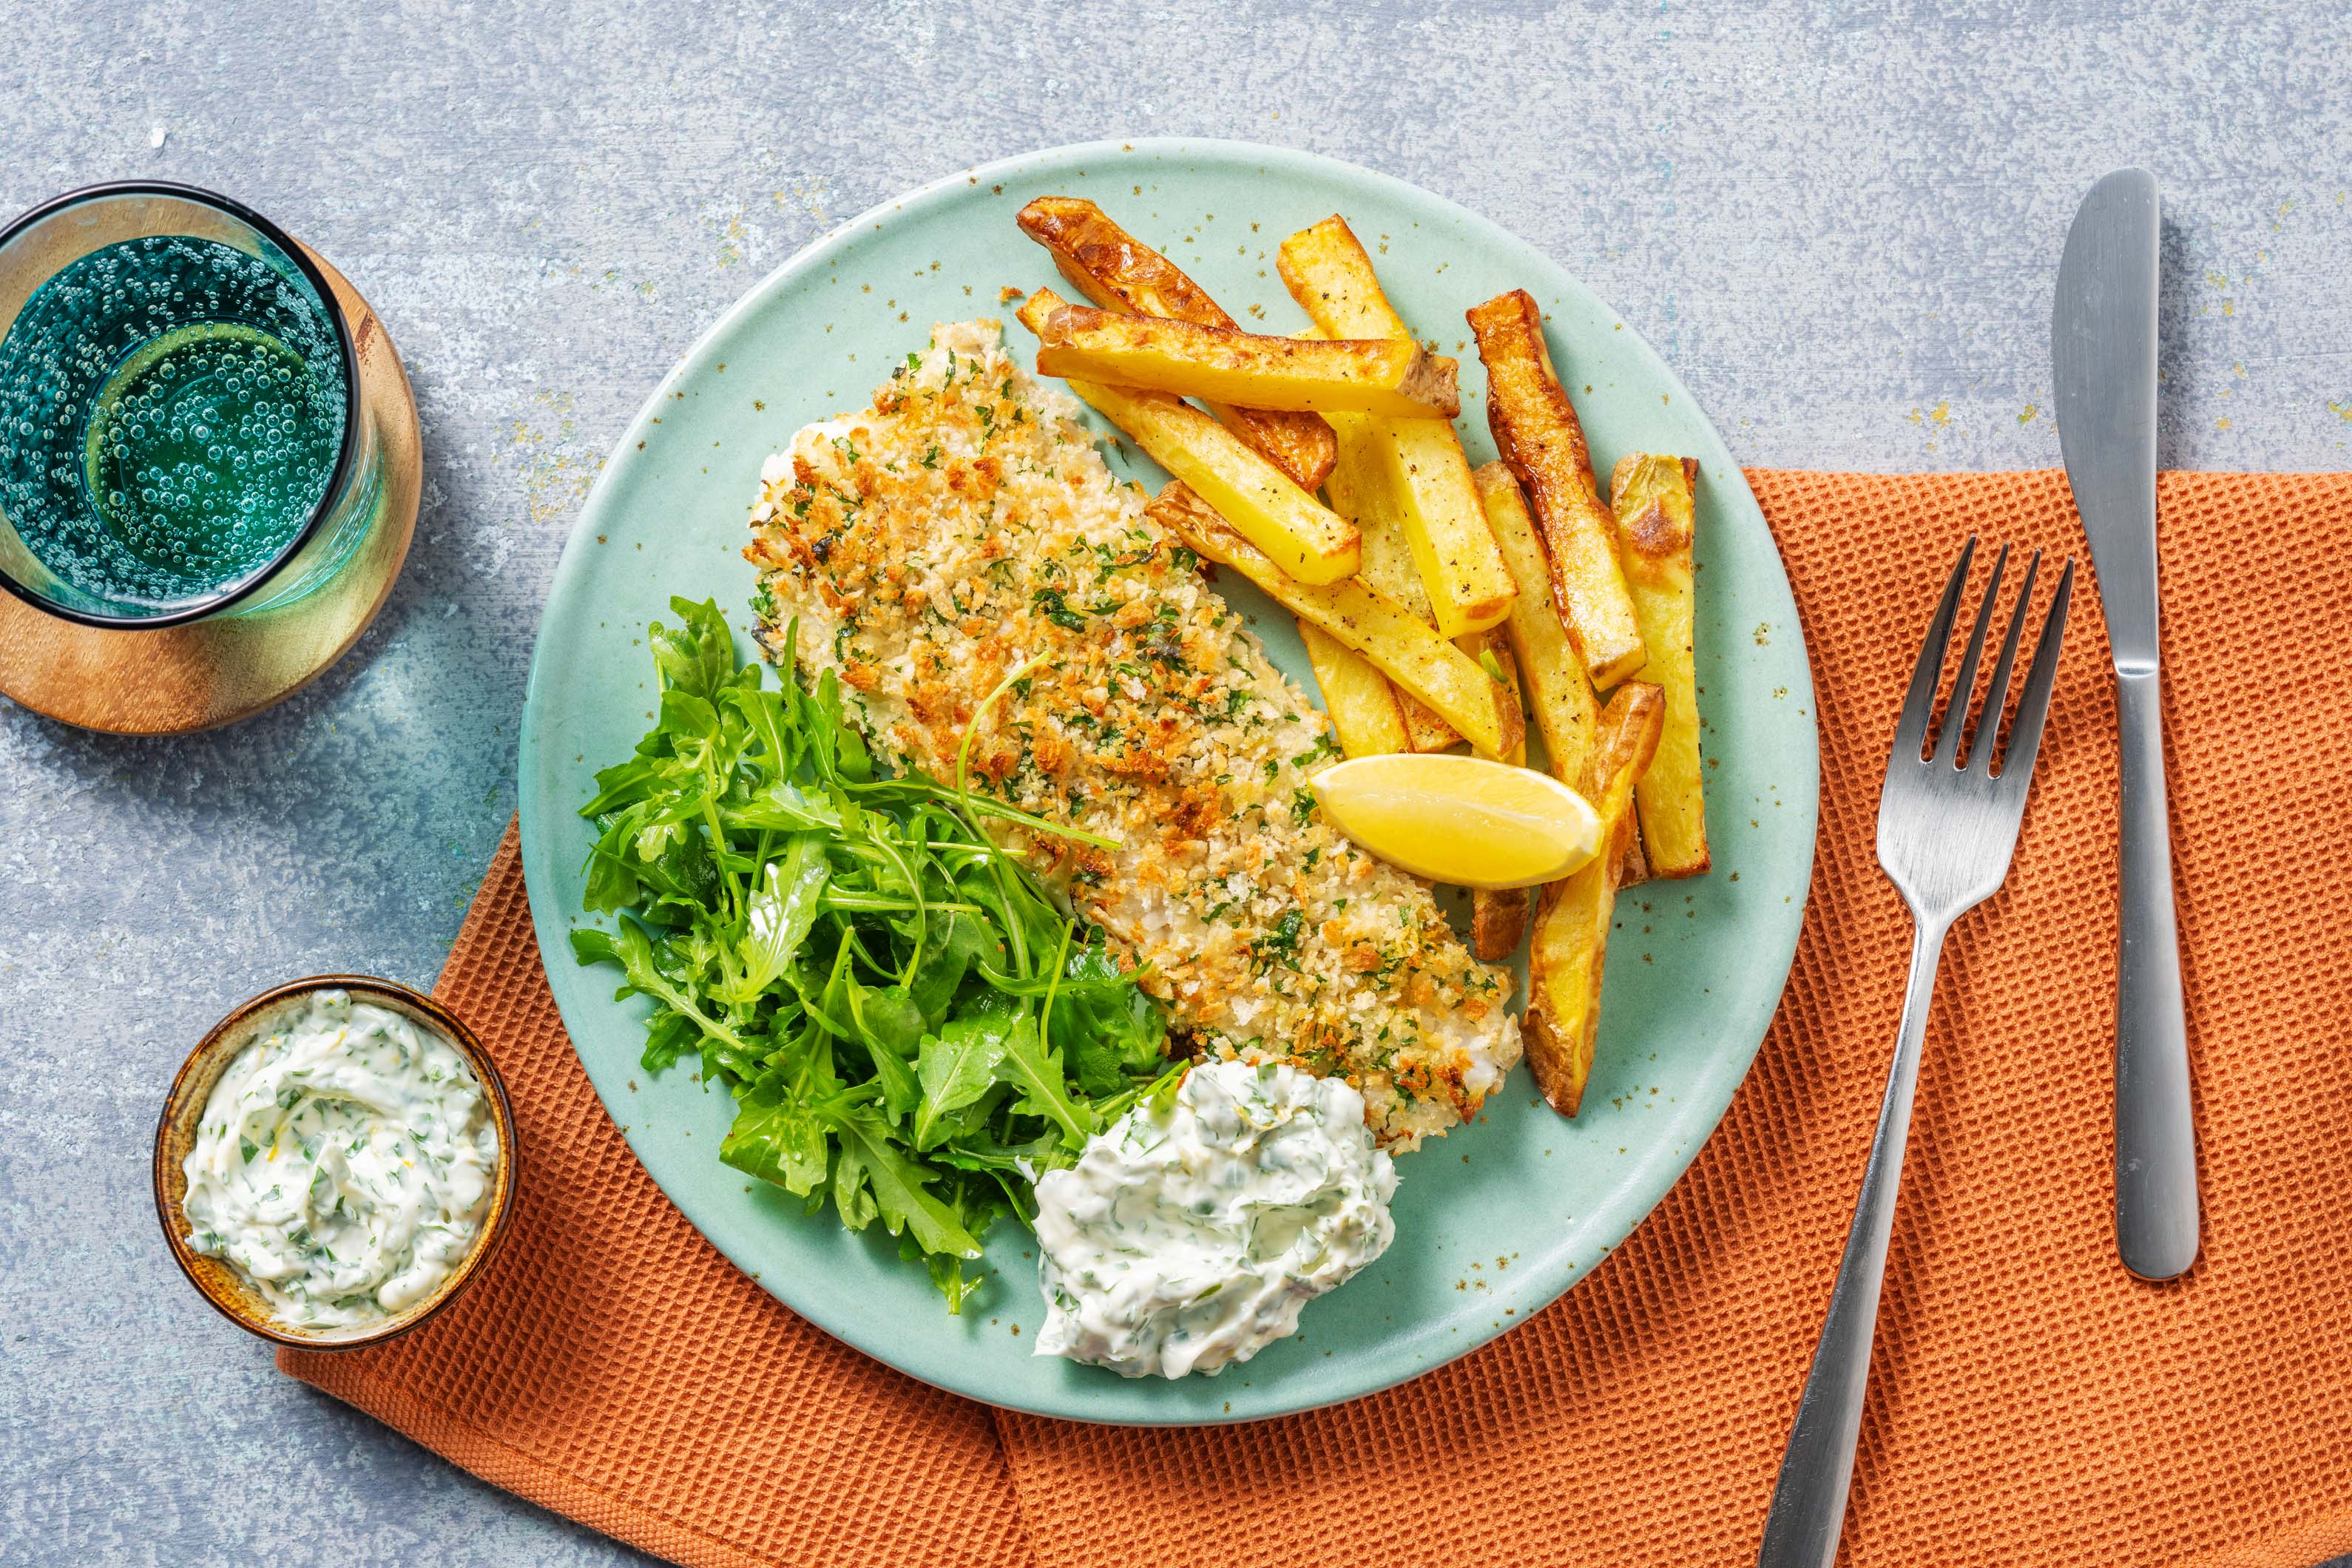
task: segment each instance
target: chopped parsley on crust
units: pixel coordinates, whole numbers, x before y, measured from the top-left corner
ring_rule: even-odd
[[[801,660],[836,671],[876,749],[894,765],[949,779],[978,705],[1013,670],[1043,656],[977,723],[969,759],[970,782],[1033,814],[1120,842],[1112,852],[1044,835],[1007,838],[1108,933],[1199,1050],[1343,1077],[1365,1094],[1368,1121],[1383,1143],[1404,1147],[1474,1115],[1521,1052],[1507,972],[1476,962],[1438,910],[1428,884],[1371,858],[1325,822],[1306,781],[1339,752],[1328,722],[1201,575],[1196,557],[1145,517],[1142,492],[1112,478],[1069,397],[1035,381],[1003,350],[998,322],[940,325],[925,353],[908,354],[864,412],[808,426],[765,468],[745,556],[761,568],[760,638],[772,647],[797,616]]]

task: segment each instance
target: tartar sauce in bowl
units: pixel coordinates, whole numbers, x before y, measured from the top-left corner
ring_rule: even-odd
[[[491,1211],[499,1173],[499,1117],[483,1082],[454,1041],[419,1018],[336,987],[297,994],[259,1013],[254,1036],[228,1059],[205,1098],[183,1160],[182,1238],[192,1253],[225,1261],[279,1327],[338,1339],[391,1321],[431,1299],[465,1262]]]
[[[1389,1208],[1397,1180],[1390,1155],[1374,1148],[1360,1094],[1340,1079],[1319,1079],[1286,1065],[1215,1061],[1192,1068],[1164,1110],[1147,1102],[1091,1139],[1076,1166],[1049,1173],[1035,1184],[1041,1282],[1049,1310],[1035,1350],[1107,1367],[1126,1376],[1212,1374],[1296,1331],[1302,1305],[1348,1279],[1386,1250],[1395,1234]]]

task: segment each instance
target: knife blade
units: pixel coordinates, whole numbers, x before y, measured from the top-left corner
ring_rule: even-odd
[[[2194,1132],[2169,842],[2161,722],[2156,501],[2159,204],[2156,178],[2145,170],[2125,169],[2102,177],[2084,197],[2064,242],[2053,314],[2053,392],[2062,454],[2093,556],[2114,662],[2121,748],[2120,938],[2116,1037],[2116,1231],[2118,1254],[2127,1268],[2145,1279],[2169,1279],[2188,1269],[2197,1255],[2199,1223]]]

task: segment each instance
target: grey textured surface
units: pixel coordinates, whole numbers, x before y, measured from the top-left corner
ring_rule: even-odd
[[[1307,5],[1252,14],[1210,0],[1013,13],[904,5],[793,6],[757,16],[414,0],[385,16],[250,0],[0,7],[0,211],[107,177],[173,176],[239,195],[325,252],[371,296],[406,357],[421,401],[429,468],[415,552],[382,620],[338,669],[284,708],[221,734],[167,743],[95,739],[0,705],[0,1192],[9,1239],[0,1286],[0,1563],[586,1564],[635,1555],[492,1489],[275,1372],[264,1349],[214,1316],[177,1279],[152,1226],[144,1162],[157,1096],[194,1037],[237,999],[289,974],[348,968],[429,984],[512,806],[513,737],[541,596],[601,454],[660,374],[725,303],[803,244],[873,202],[972,162],[1066,141],[1155,133],[1235,136],[1314,149],[1401,175],[1494,216],[1550,249],[1651,336],[1748,463],[1893,470],[2054,466],[2045,328],[2063,226],[2089,180],[2124,162],[2155,167],[2167,199],[2164,462],[2183,468],[2312,469],[2352,466],[2352,20],[2312,8],[1984,1],[1948,11],[1765,0],[1713,16],[1676,6]]]

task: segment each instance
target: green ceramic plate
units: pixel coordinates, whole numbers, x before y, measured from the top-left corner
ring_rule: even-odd
[[[1486,219],[1398,181],[1311,155],[1240,143],[1167,141],[1070,146],[958,174],[847,223],[751,289],[663,381],[608,460],[562,557],[534,654],[520,747],[521,843],[537,934],[569,1033],[607,1109],[654,1179],[721,1251],[795,1311],[909,1375],[998,1405],[1096,1421],[1181,1423],[1260,1418],[1355,1397],[1435,1368],[1525,1321],[1592,1268],[1660,1201],[1717,1124],[1778,1005],[1796,940],[1814,844],[1818,753],[1808,668],[1788,583],[1763,519],[1728,451],[1681,384],[1632,329],[1550,259]],[[1539,1103],[1522,1067],[1476,1124],[1401,1161],[1395,1244],[1377,1266],[1305,1312],[1301,1334],[1214,1378],[1137,1382],[1030,1353],[1044,1314],[1027,1233],[1001,1223],[987,1255],[998,1278],[956,1319],[879,1230],[857,1237],[718,1163],[731,1103],[681,1066],[659,1077],[639,1068],[641,1002],[614,1003],[611,970],[573,967],[564,936],[580,907],[592,771],[632,749],[655,705],[642,630],[675,594],[716,597],[743,628],[754,578],[739,554],[761,461],[804,422],[856,407],[935,321],[1003,313],[998,289],[1052,281],[1053,267],[1012,221],[1025,200],[1049,192],[1089,196],[1172,256],[1236,313],[1260,307],[1271,331],[1306,324],[1272,269],[1279,237],[1337,210],[1369,241],[1401,313],[1454,350],[1466,306],[1519,285],[1549,312],[1552,348],[1577,396],[1600,473],[1628,449],[1668,450],[1699,458],[1700,662],[1714,871],[1704,879],[1644,886],[1620,902],[1597,1066],[1579,1120],[1564,1121]],[[1223,579],[1281,668],[1315,689],[1291,619]],[[1476,357],[1463,351],[1464,430],[1474,463],[1492,458]],[[1141,461],[1124,469],[1155,487],[1160,476]]]

